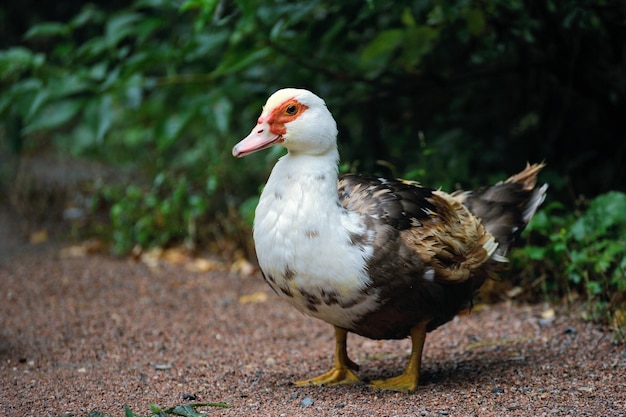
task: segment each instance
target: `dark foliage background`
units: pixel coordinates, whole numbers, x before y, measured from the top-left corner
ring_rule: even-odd
[[[440,1],[315,0],[307,1],[213,0],[149,0],[79,3],[70,1],[46,2],[28,0],[0,5],[0,144],[3,166],[1,187],[18,202],[38,194],[11,161],[42,154],[93,159],[126,174],[122,183],[97,183],[88,188],[86,198],[61,203],[67,209],[82,204],[87,217],[105,208],[109,225],[89,229],[109,238],[114,252],[186,242],[208,244],[227,237],[244,247],[259,189],[280,150],[273,150],[238,161],[229,156],[231,147],[250,130],[267,96],[282,86],[308,87],[325,98],[339,125],[343,171],[358,170],[405,177],[448,190],[501,180],[530,162],[544,161],[549,165],[540,179],[550,182],[549,212],[527,238],[533,244],[520,258],[534,261],[544,281],[564,290],[557,275],[573,263],[564,280],[609,304],[611,295],[625,293],[625,213],[614,213],[601,229],[591,227],[600,204],[621,210],[626,183],[626,1],[551,0],[540,2],[526,0]],[[611,242],[609,253],[604,246],[577,259],[576,252],[589,247],[581,230],[602,232],[594,238]],[[588,213],[589,201],[604,195]],[[581,270],[596,271],[587,277]]]

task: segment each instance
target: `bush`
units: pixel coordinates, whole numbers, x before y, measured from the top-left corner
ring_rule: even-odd
[[[249,99],[252,88],[231,75],[252,65],[261,53],[244,54],[243,49],[229,46],[237,32],[230,16],[207,23],[211,30],[201,27],[194,31],[194,15],[182,12],[173,2],[140,0],[123,10],[105,12],[92,5],[85,6],[81,13],[66,23],[42,23],[34,26],[25,34],[25,42],[44,48],[44,53],[18,45],[0,52],[0,81],[4,90],[0,98],[1,131],[24,153],[34,153],[45,147],[63,155],[94,158],[116,166],[134,169],[136,178],[153,178],[151,186],[139,180],[125,187],[102,190],[102,200],[109,204],[113,230],[114,252],[122,253],[137,245],[145,248],[196,239],[201,233],[190,235],[190,231],[204,226],[221,212],[227,212],[244,198],[252,198],[259,188],[247,179],[261,173],[265,167],[262,162],[246,166],[246,176],[236,167],[230,151],[235,141],[232,133],[242,118],[247,124],[255,119],[261,102]],[[8,129],[13,125],[19,125],[22,129]],[[201,222],[192,228],[189,223]]]
[[[587,318],[606,323],[612,323],[618,338],[623,338],[626,327],[625,315],[626,309],[626,194],[619,192],[610,192],[599,196],[588,203],[588,207],[578,214],[564,211],[562,205],[554,203],[543,210],[539,211],[527,229],[530,243],[512,252],[515,269],[521,268],[527,277],[538,277],[545,296],[551,298],[566,296],[570,293],[585,293],[588,304]]]

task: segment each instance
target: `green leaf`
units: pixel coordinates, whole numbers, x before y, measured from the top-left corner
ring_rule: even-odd
[[[545,247],[533,246],[529,246],[531,245],[525,247],[521,250],[532,260],[542,260],[545,256],[546,252],[546,248]]]
[[[238,72],[258,62],[272,53],[272,49],[268,47],[264,47],[256,50],[243,56],[237,54],[235,55],[229,55],[213,72],[213,76],[221,76],[226,74],[230,74]]]
[[[574,239],[580,242],[585,241],[592,241],[604,236],[612,227],[620,227],[626,231],[626,194],[621,192],[613,191],[597,197],[592,201],[587,211],[571,227],[570,234]]]
[[[361,53],[360,58],[362,68],[370,77],[374,78],[384,71],[391,56],[398,48],[404,39],[405,31],[401,29],[390,29],[378,33],[369,43]]]
[[[140,21],[143,14],[131,12],[126,12],[128,13],[119,14],[108,21],[105,28],[105,38],[108,46],[111,48],[115,47],[120,41],[131,34],[136,31],[136,23]]]
[[[41,66],[45,63],[45,55],[40,53],[35,53],[23,47],[14,47],[0,52],[0,80],[6,80],[10,77],[18,75],[24,71]]]
[[[484,30],[485,26],[485,18],[484,14],[481,9],[473,8],[469,10],[467,17],[467,27],[469,32],[473,35],[477,35],[481,34]]]
[[[163,27],[165,23],[162,19],[154,17],[152,18],[143,17],[137,24],[136,22],[134,29],[136,38],[139,43],[144,43],[147,39],[151,39],[155,31]]]
[[[407,29],[402,48],[403,48],[402,63],[404,67],[409,69],[419,66],[424,56],[428,55],[433,49],[439,36],[440,30],[426,25],[422,25]]]
[[[137,413],[136,415],[128,406],[125,406],[125,417],[137,417]]]
[[[233,107],[231,101],[227,97],[223,96],[218,98],[213,105],[213,109],[215,117],[216,126],[219,132],[226,135],[229,131],[230,120]]]
[[[50,92],[49,89],[40,89],[35,95],[32,101],[28,112],[25,116],[27,120],[32,118],[40,109],[43,104],[47,101],[50,96]]]
[[[93,59],[101,57],[104,53],[108,51],[108,46],[106,40],[102,37],[94,37],[85,42],[82,46],[80,46],[76,52],[76,58],[83,59]]]
[[[38,24],[30,28],[24,36],[24,40],[28,40],[36,38],[48,38],[58,36],[67,36],[70,32],[70,28],[65,24],[54,22],[47,22]]]
[[[49,103],[34,117],[30,123],[26,125],[23,131],[24,134],[28,134],[36,131],[53,129],[61,126],[66,123],[76,115],[82,108],[84,104],[83,100],[73,100],[70,99],[58,101],[53,103]]]
[[[44,88],[41,80],[32,78],[27,78],[12,85],[9,90],[9,94],[16,98],[17,96],[30,94],[36,92],[41,89]]]
[[[408,27],[414,27],[416,26],[416,22],[414,18],[410,8],[406,7],[407,8],[404,8],[402,13],[401,20],[404,25]]]
[[[231,406],[230,404],[222,402],[196,402],[198,403],[193,403],[187,404],[183,406],[190,406],[195,408],[200,407],[211,407],[226,408],[230,408]],[[180,406],[176,406],[171,409],[167,410],[168,411],[176,409],[176,408]]]
[[[584,240],[587,233],[586,222],[584,218],[580,218],[573,224],[569,232],[571,236],[572,236],[578,241],[582,241]]]
[[[50,92],[50,96],[56,98],[62,98],[80,93],[82,93],[91,89],[91,85],[81,74],[69,72],[59,77],[52,79],[49,84],[48,88]]]
[[[581,280],[582,282],[582,278],[581,276],[578,272],[572,271],[569,274],[569,279],[572,283],[576,284],[580,284]]]
[[[73,29],[81,27],[90,24],[100,24],[104,19],[104,13],[91,4],[87,4],[81,11],[80,13],[70,20],[69,26]]]
[[[98,114],[98,122],[96,134],[96,140],[100,143],[104,138],[104,137],[109,130],[111,126],[113,117],[113,100],[111,95],[105,94],[99,99]]]
[[[596,296],[601,294],[602,292],[602,287],[600,283],[596,281],[588,281],[586,284],[586,288],[587,292]]]
[[[91,80],[98,81],[102,81],[105,77],[107,70],[107,64],[103,62],[99,62],[92,66],[88,71],[88,76]]]
[[[184,404],[186,405],[178,405],[173,408],[172,408],[170,413],[176,415],[186,417],[200,417],[201,415],[194,407],[188,404]]]
[[[157,138],[158,149],[162,151],[166,149],[170,146],[180,137],[181,133],[190,120],[193,116],[193,111],[186,111],[188,112],[175,113],[171,114],[164,119],[160,127]]]
[[[548,236],[553,232],[553,228],[552,217],[549,216],[549,211],[547,207],[544,209],[539,209],[535,214],[525,230],[527,232],[534,232],[539,234],[543,236]]]
[[[180,11],[185,11],[193,9],[200,9],[204,13],[213,13],[219,2],[219,0],[186,0],[180,7]]]
[[[94,411],[89,412],[86,417],[111,417],[109,414],[102,412],[98,410],[92,410]]]
[[[259,201],[259,196],[255,196],[249,198],[242,203],[239,208],[240,215],[249,226],[253,225],[255,215],[255,211]]]

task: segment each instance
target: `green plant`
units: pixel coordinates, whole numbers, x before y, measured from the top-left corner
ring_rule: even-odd
[[[192,185],[183,177],[169,177],[163,174],[158,174],[151,187],[146,189],[136,185],[130,185],[122,188],[118,187],[107,188],[103,191],[104,199],[111,204],[110,214],[112,230],[113,252],[119,254],[127,253],[136,246],[143,248],[149,248],[155,246],[163,246],[188,239],[188,243],[194,244],[197,233],[197,226],[202,216],[206,215],[211,193],[215,190],[210,182],[205,189],[194,190]]]
[[[232,75],[251,65],[253,60],[242,63],[247,53],[234,47],[229,56],[230,36],[236,31],[230,19],[214,19],[205,27],[193,29],[194,16],[192,12],[182,12],[171,2],[156,0],[138,0],[126,9],[107,12],[89,4],[69,22],[48,22],[35,25],[25,34],[25,42],[44,48],[41,52],[21,46],[16,46],[0,52],[0,140],[4,131],[23,153],[37,152],[40,148],[51,148],[59,154],[93,158],[136,173],[135,177],[152,179],[152,187],[147,187],[140,181],[99,191],[110,212],[114,253],[125,253],[136,245],[146,247],[166,245],[183,240],[193,241],[201,235],[198,231],[214,220],[219,212],[227,212],[236,203],[235,194],[241,194],[243,199],[257,191],[234,166],[235,161],[230,154],[233,126],[240,117],[253,121],[260,104],[253,100],[241,105],[250,94]],[[246,167],[247,176],[263,170],[263,163]],[[15,125],[21,129],[8,129]]]
[[[584,211],[577,213],[564,211],[562,205],[553,203],[536,214],[527,231],[529,243],[513,253],[513,261],[524,270],[524,276],[539,277],[544,293],[551,298],[555,294],[570,292],[579,292],[585,295],[588,302],[587,318],[609,324],[614,316],[617,336],[623,335],[625,324],[622,318],[626,309],[626,194],[614,191],[599,196],[590,201]]]
[[[622,45],[617,39],[623,23],[623,9],[606,2],[550,1],[405,1],[321,0],[299,1],[137,0],[117,9],[90,3],[68,21],[31,24],[21,43],[0,51],[0,138],[13,152],[31,153],[46,149],[132,168],[151,180],[162,174],[175,183],[184,177],[191,190],[203,190],[207,181],[215,181],[217,189],[202,198],[210,199],[203,217],[210,220],[241,207],[248,221],[257,191],[277,153],[252,156],[244,162],[233,159],[229,150],[252,126],[267,95],[284,86],[306,87],[323,95],[339,124],[341,153],[346,169],[407,176],[428,185],[453,190],[459,182],[464,189],[505,177],[527,160],[547,160],[555,173],[550,181],[553,195],[568,187],[591,196],[624,182],[622,163],[625,143],[622,119],[626,94],[622,61]],[[136,189],[117,193],[119,206],[137,205]],[[180,224],[172,221],[173,230],[160,236],[179,238]],[[191,201],[179,207],[190,210]]]
[[[229,408],[230,404],[219,402],[215,403],[203,402],[205,403],[199,402],[195,403],[183,404],[164,409],[156,404],[150,404],[150,414],[146,417],[164,417],[171,416],[194,417],[199,417],[207,415],[202,413],[197,410],[198,407],[210,407]],[[86,417],[110,417],[109,415],[98,410],[92,410]],[[125,407],[125,417],[140,417],[142,416],[132,411],[129,407]]]

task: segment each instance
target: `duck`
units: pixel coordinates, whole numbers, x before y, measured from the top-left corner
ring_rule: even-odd
[[[282,146],[288,150],[274,165],[256,207],[253,228],[253,240],[262,277],[276,294],[304,314],[324,321],[334,327],[335,347],[332,369],[324,374],[295,382],[296,386],[362,383],[358,375],[359,366],[347,356],[347,339],[350,332],[373,340],[411,338],[411,351],[404,373],[391,378],[369,381],[371,387],[385,390],[413,392],[418,387],[423,348],[427,334],[452,319],[461,311],[468,308],[481,285],[507,262],[506,253],[544,200],[548,184],[537,186],[537,176],[545,164],[529,164],[520,172],[499,183],[470,191],[458,191],[451,194],[410,181],[364,174],[339,174],[338,130],[336,122],[323,99],[306,89],[286,88],[277,91],[269,97],[251,133],[233,147],[232,155],[239,158],[273,146]]]

